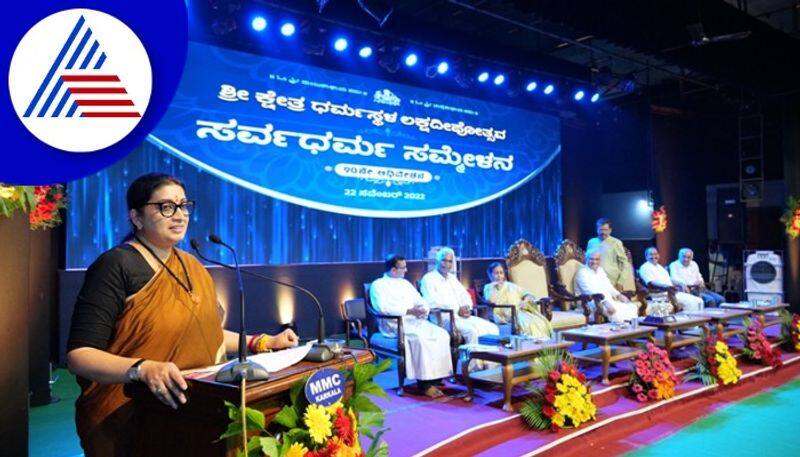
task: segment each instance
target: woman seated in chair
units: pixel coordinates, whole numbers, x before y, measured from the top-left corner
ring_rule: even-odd
[[[494,262],[489,266],[487,273],[491,282],[484,286],[484,298],[491,303],[500,304],[509,304],[517,306],[517,332],[529,336],[544,338],[550,338],[553,333],[552,325],[545,316],[541,313],[533,295],[510,281],[506,281],[506,275],[503,265],[499,262]],[[511,320],[511,310],[507,308],[495,308],[495,322],[508,324]]]

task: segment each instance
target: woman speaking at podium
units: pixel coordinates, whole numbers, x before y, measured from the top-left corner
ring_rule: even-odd
[[[221,314],[212,279],[201,263],[193,256],[174,247],[185,237],[194,202],[186,197],[184,185],[176,178],[161,174],[149,174],[137,178],[127,190],[127,204],[133,232],[123,243],[102,254],[88,269],[74,309],[67,350],[67,360],[70,371],[77,375],[82,392],[76,402],[76,423],[82,446],[87,456],[118,456],[130,453],[134,436],[133,405],[123,392],[123,383],[143,382],[161,402],[175,409],[187,401],[187,385],[179,370],[212,365],[224,361],[226,352],[236,352],[238,345],[238,334],[222,329]],[[298,337],[288,329],[278,335],[247,336],[250,351],[259,352],[297,345]]]

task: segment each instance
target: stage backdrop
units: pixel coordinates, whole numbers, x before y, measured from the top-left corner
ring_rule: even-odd
[[[199,44],[191,42],[184,79],[169,111],[145,144],[121,162],[93,176],[69,184],[67,268],[86,267],[99,253],[119,242],[128,230],[124,195],[126,187],[139,174],[155,171],[175,174],[186,182],[190,197],[198,201],[189,235],[199,238],[213,232],[237,247],[243,263],[337,262],[379,260],[388,251],[403,253],[412,258],[424,257],[431,245],[452,245],[461,257],[501,256],[510,243],[523,236],[549,253],[562,235],[560,181],[560,126],[556,117],[474,99]]]

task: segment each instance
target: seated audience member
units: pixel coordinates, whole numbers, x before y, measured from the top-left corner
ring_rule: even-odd
[[[480,336],[492,334],[499,335],[499,328],[494,323],[471,314],[470,312],[473,305],[472,299],[464,287],[452,272],[455,260],[454,250],[446,247],[438,251],[436,255],[436,269],[425,274],[420,283],[420,289],[423,297],[434,307],[450,309],[455,310],[455,325],[467,344],[477,344]]]
[[[603,315],[612,322],[619,322],[638,318],[638,305],[630,301],[628,297],[618,291],[612,284],[601,265],[601,253],[597,250],[593,250],[586,253],[586,264],[579,269],[575,276],[575,292],[582,295],[589,295],[600,294],[604,296],[601,303]]]
[[[517,305],[517,333],[537,337],[548,338],[552,336],[553,330],[550,322],[539,310],[538,304],[535,303],[536,298],[530,293],[511,282],[506,280],[505,270],[500,262],[494,262],[489,267],[487,271],[491,283],[485,285],[483,293],[484,298],[491,303]],[[496,322],[507,323],[511,322],[511,310],[507,308],[498,308],[494,310]]]
[[[639,273],[642,281],[647,285],[662,287],[676,287],[670,277],[669,273],[663,266],[659,264],[660,256],[658,250],[654,247],[650,247],[644,252],[647,260],[640,268]],[[701,298],[678,290],[675,294],[676,299],[681,307],[686,311],[698,311],[703,309],[703,301]]]
[[[669,266],[669,271],[672,282],[684,292],[690,292],[690,287],[696,287],[706,306],[718,306],[724,302],[724,298],[720,295],[712,291],[707,290],[705,286],[705,282],[699,270],[697,263],[693,261],[693,251],[688,248],[681,248],[678,254],[678,260],[672,262]]]
[[[370,289],[371,304],[378,313],[392,315],[403,316],[404,342],[406,358],[406,377],[417,380],[419,388],[426,395],[433,398],[441,397],[443,393],[435,386],[440,380],[451,375],[453,371],[450,349],[450,335],[446,330],[425,319],[429,312],[429,306],[412,284],[404,278],[407,269],[405,257],[397,255],[390,255],[385,262],[385,272],[383,276],[372,283]],[[397,338],[397,325],[395,321],[386,319],[379,319],[379,330],[384,335],[391,338]]]
[[[633,278],[630,278],[632,270],[625,248],[621,240],[611,236],[612,230],[611,220],[605,218],[601,218],[596,221],[597,237],[590,239],[587,245],[586,252],[594,251],[598,251],[601,257],[601,265],[612,285],[619,290],[624,290],[626,275],[629,283],[633,283]]]

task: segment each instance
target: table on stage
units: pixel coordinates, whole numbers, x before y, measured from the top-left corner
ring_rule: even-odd
[[[779,316],[767,316],[767,313],[775,312],[789,307],[789,304],[785,303],[780,303],[765,305],[759,305],[749,302],[741,302],[737,303],[722,303],[719,307],[729,309],[747,310],[753,313],[759,320],[764,327],[781,324],[781,320]]]
[[[665,349],[668,354],[674,349],[696,343],[702,340],[702,337],[696,335],[684,334],[678,333],[682,330],[698,327],[702,327],[705,335],[705,326],[710,320],[709,318],[697,316],[691,316],[681,313],[676,313],[674,321],[666,320],[662,322],[646,322],[644,317],[639,318],[640,324],[655,327],[661,331],[661,336],[655,333],[648,339],[658,346]]]
[[[527,363],[523,366],[515,367],[515,363],[532,361],[544,351],[560,349],[564,349],[570,346],[570,342],[538,341],[531,340],[520,340],[518,347],[493,346],[481,345],[486,347],[468,351],[467,359],[462,364],[462,372],[464,381],[468,389],[468,393],[464,400],[468,402],[472,400],[474,394],[472,381],[475,380],[503,385],[504,391],[503,411],[512,411],[511,394],[514,385],[533,379],[537,376],[533,371],[531,364]],[[470,373],[469,363],[473,359],[495,362],[500,363],[501,367],[499,374],[494,368]]]
[[[126,384],[126,393],[134,399],[138,431],[134,456],[157,456],[161,455],[201,457],[222,456],[236,456],[236,447],[241,444],[240,439],[235,440],[215,442],[225,430],[230,421],[224,401],[228,401],[238,405],[240,401],[240,386],[214,382],[214,373],[200,372],[187,379],[189,386],[187,393],[188,402],[174,410],[160,403],[143,384]],[[245,391],[247,407],[263,411],[268,423],[288,401],[288,392],[292,385],[321,368],[339,369],[345,367],[351,368],[355,363],[370,363],[375,359],[372,351],[348,348],[341,358],[322,363],[302,362],[271,374],[270,380],[249,382]],[[348,382],[346,397],[352,390],[352,383]]]
[[[583,362],[600,363],[602,367],[602,384],[609,384],[608,374],[609,364],[619,361],[633,358],[643,351],[638,348],[620,345],[614,343],[623,343],[643,337],[648,337],[655,332],[657,328],[644,325],[623,328],[611,323],[607,323],[563,331],[561,336],[567,340],[578,342],[596,344],[597,347],[583,350],[572,354],[575,359]]]
[[[707,308],[697,311],[688,311],[684,312],[685,315],[708,318],[711,323],[705,328],[705,337],[709,337],[712,330],[716,330],[716,334],[721,334],[725,338],[746,333],[747,329],[744,326],[732,323],[731,320],[744,318],[749,316],[753,312],[749,310],[745,310],[722,308]]]

